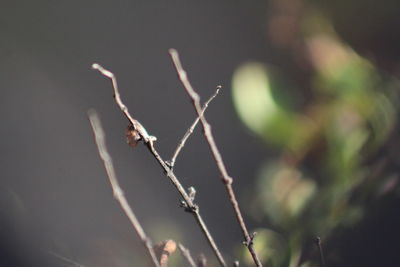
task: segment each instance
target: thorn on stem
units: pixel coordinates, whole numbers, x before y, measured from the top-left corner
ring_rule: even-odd
[[[196,189],[192,186],[188,188],[188,193],[189,197],[193,202],[195,199],[196,193]]]
[[[233,181],[234,180],[230,177],[227,177],[223,179],[223,183],[227,185],[232,185]]]
[[[187,203],[183,200],[180,200],[180,202],[179,206],[185,209],[185,211],[188,207]]]
[[[253,232],[250,236],[251,240],[253,241],[255,237],[257,234],[257,232]]]

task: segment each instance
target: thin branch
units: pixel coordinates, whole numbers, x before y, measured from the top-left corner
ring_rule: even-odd
[[[156,137],[152,136],[149,135],[144,127],[141,125],[139,121],[135,120],[129,112],[127,106],[122,102],[119,91],[116,78],[115,75],[111,72],[105,69],[100,65],[96,63],[94,63],[93,65],[92,63],[92,68],[99,71],[101,74],[110,79],[111,79],[113,87],[115,100],[120,109],[126,117],[132,126],[137,132],[139,134],[141,139],[146,143],[156,141]]]
[[[97,146],[100,156],[103,161],[113,192],[114,198],[118,201],[122,208],[125,213],[129,219],[133,227],[140,238],[143,244],[147,250],[152,261],[154,266],[161,267],[157,260],[157,258],[150,239],[146,234],[140,224],[127,201],[121,188],[118,181],[110,154],[108,153],[105,141],[105,135],[98,115],[93,109],[88,112],[90,122],[94,133]]]
[[[197,266],[200,267],[206,267],[207,265],[207,260],[205,256],[203,255],[205,254],[200,254],[197,259]]]
[[[256,266],[263,266],[254,248],[253,243],[254,234],[250,234],[246,226],[235,194],[232,185],[233,181],[232,177],[229,176],[221,155],[218,149],[213,136],[210,125],[207,121],[202,111],[200,103],[200,97],[196,91],[193,88],[188,79],[186,71],[183,69],[178,52],[174,49],[170,49],[169,51],[177,73],[179,78],[191,100],[197,114],[200,118],[203,128],[204,136],[207,141],[215,162],[218,168],[222,180],[229,196],[230,201],[235,213],[235,215],[242,231],[244,239],[244,243],[248,249]]]
[[[187,261],[191,267],[197,267],[196,263],[195,262],[190,253],[189,249],[188,249],[185,247],[180,243],[178,243],[178,247],[182,255]]]
[[[319,252],[320,260],[321,267],[326,267],[325,260],[322,248],[321,239],[320,237],[316,237],[315,241]]]
[[[176,160],[177,157],[184,146],[187,140],[193,132],[195,128],[200,120],[200,116],[197,116],[197,117],[190,127],[186,132],[176,148],[175,152],[174,152],[173,156],[169,162],[169,165],[173,168],[175,164]],[[217,87],[215,93],[207,100],[203,106],[201,113],[202,117],[208,107],[209,103],[217,96],[221,88],[221,86]]]
[[[72,260],[52,251],[48,251],[46,252],[57,258],[67,263],[71,264],[71,266],[80,267],[85,267],[85,266],[79,263]]]
[[[112,80],[115,99],[117,104],[128,120],[131,125],[138,133],[148,149],[153,156],[161,166],[165,174],[170,180],[177,190],[183,199],[184,207],[186,211],[192,214],[216,256],[221,266],[226,267],[225,261],[213,238],[200,214],[199,208],[188,194],[174,173],[172,169],[162,158],[154,146],[154,141],[156,141],[156,137],[149,135],[140,122],[133,118],[126,107],[121,100],[116,80],[115,75],[98,64],[93,64],[92,68],[99,71],[103,75]]]

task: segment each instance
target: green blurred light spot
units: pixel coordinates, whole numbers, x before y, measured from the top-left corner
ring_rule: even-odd
[[[243,65],[234,73],[233,80],[233,99],[239,115],[246,125],[249,128],[258,134],[262,135],[265,128],[265,124],[276,112],[278,108],[271,94],[270,81],[267,72],[266,66],[259,63],[248,63]]]

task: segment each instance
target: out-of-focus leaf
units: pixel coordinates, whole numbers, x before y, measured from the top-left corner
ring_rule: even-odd
[[[274,223],[282,227],[288,222],[297,217],[314,194],[317,188],[314,181],[303,177],[303,175],[296,169],[281,163],[276,163],[264,166],[259,176],[257,190],[258,197],[261,208],[269,217]]]
[[[314,130],[314,126],[311,120],[305,116],[299,115],[291,111],[291,105],[287,99],[287,88],[283,87],[284,83],[282,78],[277,78],[276,70],[272,71],[272,67],[257,63],[247,63],[239,68],[235,73],[233,79],[233,100],[240,117],[247,127],[267,141],[293,151],[297,151],[303,149],[307,144]]]
[[[351,94],[359,94],[360,92],[372,89],[378,80],[378,76],[372,65],[366,60],[360,57],[350,48],[346,46],[332,36],[322,34],[320,35],[316,35],[307,39],[307,43],[312,61],[317,71],[315,78],[316,87],[324,92],[345,96]]]
[[[242,65],[235,73],[233,77],[233,99],[239,115],[245,124],[252,130],[262,136],[266,125],[271,118],[279,112],[279,108],[273,99],[270,88],[270,81],[267,72],[266,66],[258,63],[247,63],[249,64]]]

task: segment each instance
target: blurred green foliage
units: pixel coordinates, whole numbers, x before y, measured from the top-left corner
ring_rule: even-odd
[[[248,62],[238,67],[233,77],[233,102],[243,123],[266,144],[266,149],[270,149],[272,145],[281,155],[280,159],[268,160],[260,168],[257,176],[252,214],[265,228],[259,229],[254,243],[264,262],[271,266],[319,266],[318,257],[307,257],[310,240],[320,235],[325,241],[338,229],[342,229],[355,224],[361,220],[368,209],[367,200],[377,196],[385,186],[385,193],[393,191],[392,187],[387,188],[387,181],[383,176],[376,180],[375,164],[364,164],[365,159],[384,144],[395,124],[398,102],[395,89],[400,85],[396,79],[379,71],[369,60],[360,56],[339,38],[326,16],[311,4],[296,6],[303,11],[297,13],[293,5],[286,15],[283,3],[272,1],[271,8],[275,8],[281,12],[269,19],[270,40],[285,53],[304,53],[303,59],[308,67],[307,87],[296,86],[289,75],[285,75],[285,68],[273,63]],[[242,251],[245,261],[250,265],[251,259]],[[300,48],[292,45],[301,42]],[[291,25],[291,31],[284,30]],[[302,1],[282,1],[290,3]]]

